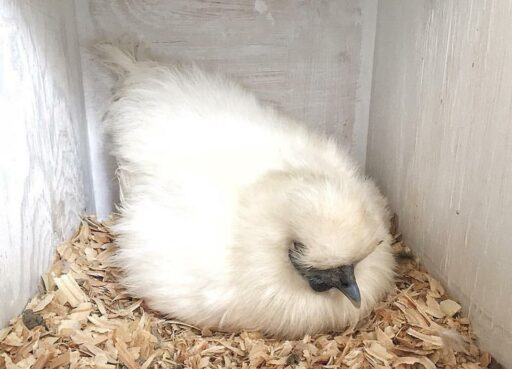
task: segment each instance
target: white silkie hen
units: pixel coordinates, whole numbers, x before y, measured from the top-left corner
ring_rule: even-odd
[[[218,75],[210,75],[195,67],[183,69],[151,62],[136,61],[132,54],[110,45],[100,45],[99,49],[110,67],[118,72],[121,80],[105,116],[105,123],[112,140],[113,154],[117,158],[122,191],[121,216],[114,229],[120,249],[116,258],[126,275],[123,282],[131,293],[144,299],[150,307],[170,316],[201,327],[215,327],[222,330],[259,330],[269,335],[291,338],[314,333],[341,330],[361,319],[392,288],[394,261],[391,253],[386,202],[372,182],[360,175],[349,157],[330,139],[321,136],[258,101],[255,96],[232,81]]]

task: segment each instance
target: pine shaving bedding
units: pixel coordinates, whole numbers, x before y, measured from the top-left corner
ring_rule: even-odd
[[[400,242],[395,243],[394,248],[399,264],[395,291],[363,321],[343,333],[308,336],[298,341],[267,339],[257,332],[245,332],[230,334],[199,329],[190,325],[167,319],[146,308],[142,300],[131,298],[117,282],[121,272],[109,265],[108,259],[116,251],[107,224],[99,223],[92,218],[86,218],[72,240],[58,245],[56,259],[49,273],[43,279],[43,291],[31,300],[23,314],[13,319],[7,328],[0,330],[0,369],[85,368],[126,368],[130,369],[173,368],[381,368],[453,368],[474,369],[494,367],[490,354],[479,349],[467,318],[461,316],[459,304],[448,298],[441,284],[427,273],[412,256],[410,250]]]

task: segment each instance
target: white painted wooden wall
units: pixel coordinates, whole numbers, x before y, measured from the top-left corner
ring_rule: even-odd
[[[103,113],[112,82],[87,50],[94,41],[124,37],[135,40],[142,40],[149,45],[151,53],[163,61],[192,60],[208,68],[220,70],[237,78],[259,95],[295,117],[302,119],[315,128],[336,135],[344,145],[348,146],[364,167],[367,130],[377,0],[320,1],[270,0],[243,1],[237,0],[150,0],[127,1],[123,0],[76,0],[81,49],[84,68],[84,78],[87,115],[92,139],[91,144],[93,171],[98,214],[102,216],[108,215],[117,196],[112,160],[107,156],[100,119]]]
[[[408,244],[415,249],[430,271],[442,279],[455,297],[459,298],[474,324],[483,345],[494,354],[503,365],[512,369],[512,72],[512,0],[493,1],[473,0],[467,1],[393,0],[380,2],[378,19],[367,162],[367,171],[376,178],[399,215],[401,229]]]
[[[34,292],[42,275],[52,260],[54,247],[61,240],[70,236],[77,226],[80,214],[87,210],[92,211],[91,179],[89,173],[87,137],[83,104],[83,93],[73,3],[56,0],[18,0],[12,1],[0,0],[0,7],[0,328],[10,318],[19,313]]]

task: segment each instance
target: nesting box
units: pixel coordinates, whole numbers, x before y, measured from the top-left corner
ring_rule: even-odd
[[[482,348],[488,351],[503,364],[512,368],[512,284],[510,236],[512,232],[512,33],[508,24],[512,16],[512,0],[481,2],[384,1],[222,0],[114,0],[36,1],[0,2],[0,228],[0,327],[7,326],[10,319],[21,313],[53,261],[56,246],[74,234],[84,214],[95,214],[101,221],[114,211],[118,195],[114,164],[109,155],[101,120],[114,81],[99,64],[89,48],[97,41],[124,39],[144,42],[160,61],[190,61],[233,76],[254,91],[262,99],[317,130],[335,136],[382,189],[398,219],[402,239],[436,279],[440,280],[450,295],[462,305],[461,316],[469,317]],[[73,309],[89,301],[79,282],[56,278],[75,299]],[[145,361],[131,362],[132,352],[118,336],[114,344],[128,367],[144,365]],[[88,226],[102,242],[83,234],[102,245],[111,239],[104,228],[94,222]],[[275,365],[300,365],[301,355]],[[489,364],[483,354],[478,364],[464,363],[468,369]],[[342,361],[328,360],[322,365],[347,365]],[[70,321],[62,332],[81,327]],[[389,360],[389,365],[406,365],[412,362]],[[0,344],[0,354],[8,348]]]

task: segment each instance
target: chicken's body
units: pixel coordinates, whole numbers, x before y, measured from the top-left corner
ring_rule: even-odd
[[[118,159],[123,196],[120,218],[114,228],[120,249],[116,260],[125,271],[124,283],[132,294],[143,297],[151,308],[194,325],[216,327],[226,330],[257,329],[275,336],[297,337],[304,334],[343,329],[365,315],[392,286],[394,262],[390,252],[385,201],[371,182],[360,176],[351,161],[332,141],[315,134],[258,101],[253,95],[223,77],[209,75],[195,68],[183,70],[150,62],[134,62],[128,55],[113,47],[104,46],[109,62],[125,71],[121,83],[107,112],[105,122],[112,139],[114,156]],[[356,263],[355,272],[361,295],[361,308],[357,308],[338,290],[315,292],[290,261],[290,249],[297,238],[308,248],[300,253],[300,265],[322,269],[334,268],[340,264]]]

